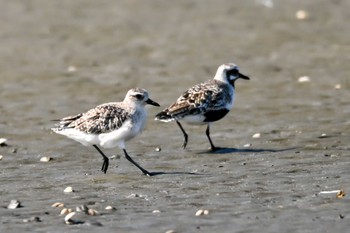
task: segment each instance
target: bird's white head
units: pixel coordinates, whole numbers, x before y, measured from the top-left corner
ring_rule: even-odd
[[[234,85],[234,83],[237,79],[241,78],[247,80],[251,79],[249,77],[244,75],[239,72],[239,68],[236,64],[232,63],[227,63],[219,66],[218,68],[215,76],[214,79],[220,81]]]
[[[160,106],[158,103],[150,99],[147,90],[139,88],[133,88],[128,91],[125,97],[124,101],[129,102],[131,102],[140,105],[144,105],[149,104],[155,106]]]

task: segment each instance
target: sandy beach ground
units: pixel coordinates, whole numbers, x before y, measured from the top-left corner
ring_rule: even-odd
[[[269,0],[231,1],[227,0],[153,1],[97,1],[79,0],[75,1],[1,0],[0,5],[0,137],[8,140],[0,148],[0,232],[238,232],[347,232],[350,227],[350,90],[350,25],[350,2],[346,0],[313,0],[305,1]],[[129,88],[140,87],[148,90],[152,99],[160,103],[162,108],[150,107],[146,131],[127,144],[129,154],[141,165],[150,171],[161,173],[152,177],[145,177],[124,158],[121,149],[104,150],[111,158],[108,174],[100,172],[102,160],[95,150],[51,132],[52,120],[83,112],[102,103],[122,100]],[[237,80],[235,108],[222,120],[212,125],[211,131],[214,144],[225,148],[215,153],[208,152],[209,144],[205,135],[205,127],[184,125],[189,135],[188,149],[182,150],[183,136],[175,123],[167,124],[153,121],[154,115],[173,101],[185,90],[195,84],[212,79],[219,64],[233,62],[239,65],[242,73],[251,77],[251,81]],[[64,207],[50,207],[58,201],[73,211],[82,204],[97,211],[98,215],[92,216],[79,212],[71,218],[78,224],[67,225],[61,212]],[[12,210],[7,208],[11,200],[18,200],[21,206]],[[53,158],[48,162],[39,162],[45,155]],[[75,192],[64,193],[64,188],[71,186]],[[338,190],[344,190],[345,196],[337,195]]]

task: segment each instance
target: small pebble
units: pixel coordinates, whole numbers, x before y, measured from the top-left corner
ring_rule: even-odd
[[[69,193],[74,192],[73,188],[70,186],[69,186],[65,188],[64,191],[65,193]]]
[[[250,143],[243,145],[243,147],[247,148],[252,146],[252,144]]]
[[[112,160],[115,159],[119,159],[122,157],[119,155],[113,155],[108,158]]]
[[[209,214],[209,210],[205,210],[202,209],[198,210],[195,214],[195,216],[208,215]]]
[[[0,155],[0,160],[4,159],[3,158],[3,155]]]
[[[57,202],[51,205],[53,207],[64,207],[64,203]]]
[[[7,143],[7,139],[5,138],[0,138],[0,146],[7,146],[6,141]]]
[[[135,194],[133,193],[125,197],[128,198],[136,198],[141,196],[139,194]]]
[[[254,138],[260,138],[261,136],[261,134],[260,133],[256,133],[251,137]]]
[[[89,208],[85,205],[81,205],[76,207],[76,212],[81,212],[88,213]]]
[[[308,16],[308,12],[304,10],[298,10],[296,13],[296,18],[300,20],[306,19]]]
[[[114,210],[115,208],[111,206],[107,206],[106,205],[105,210]]]
[[[21,203],[17,200],[11,200],[9,205],[6,207],[9,209],[15,209],[21,207]]]
[[[28,219],[24,219],[23,221],[24,223],[35,222],[41,222],[41,219],[39,217],[35,216],[33,217],[32,217]]]
[[[168,230],[164,233],[176,233],[176,231],[174,230]]]
[[[40,162],[50,162],[48,161],[52,160],[52,158],[48,156],[45,156],[40,158]]]
[[[77,67],[76,67],[72,65],[71,65],[67,68],[67,72],[72,73],[77,71]]]
[[[341,89],[341,84],[337,84],[333,87],[336,89]]]
[[[326,138],[327,136],[327,134],[323,133],[318,137],[321,138]]]
[[[204,210],[201,209],[199,210],[195,213],[195,216],[199,216],[203,215],[204,211]]]
[[[152,213],[161,213],[161,211],[159,210],[153,210]]]
[[[301,83],[310,82],[310,80],[311,82],[310,77],[306,76],[301,76],[300,78],[299,76],[298,82]]]
[[[161,151],[161,147],[156,147],[155,150],[156,152],[160,152]]]

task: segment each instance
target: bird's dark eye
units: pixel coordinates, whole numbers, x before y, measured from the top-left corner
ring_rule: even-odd
[[[138,94],[137,93],[136,98],[139,100],[143,99],[143,96],[140,94]]]
[[[229,70],[228,69],[227,74],[228,77],[232,75],[233,76],[237,76],[239,73],[240,72],[236,69],[231,69],[233,70]]]

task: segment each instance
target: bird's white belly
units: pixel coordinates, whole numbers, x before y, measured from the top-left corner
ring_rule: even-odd
[[[98,135],[99,141],[99,145],[105,148],[112,148],[118,146],[121,148],[125,148],[125,141],[127,141],[131,139],[137,135],[143,130],[144,126],[144,121],[139,121],[134,124],[133,124],[131,120],[127,120],[120,128],[116,130],[111,132]]]
[[[55,131],[57,133],[63,135],[76,141],[86,146],[97,145],[99,145],[100,141],[98,137],[98,135],[90,134],[78,130],[76,129],[70,128],[68,129],[67,129]]]
[[[113,148],[118,146],[123,149],[125,149],[125,142],[131,139],[137,135],[143,130],[145,125],[145,121],[140,120],[133,124],[130,118],[129,120],[125,121],[123,125],[118,129],[111,132],[99,134],[90,134],[80,131],[76,129],[67,129],[59,131],[55,131],[58,133],[66,136],[86,146],[98,145],[107,148]]]
[[[199,114],[197,115],[189,115],[184,117],[183,119],[186,123],[191,124],[204,124],[205,117],[203,116],[205,115]]]

